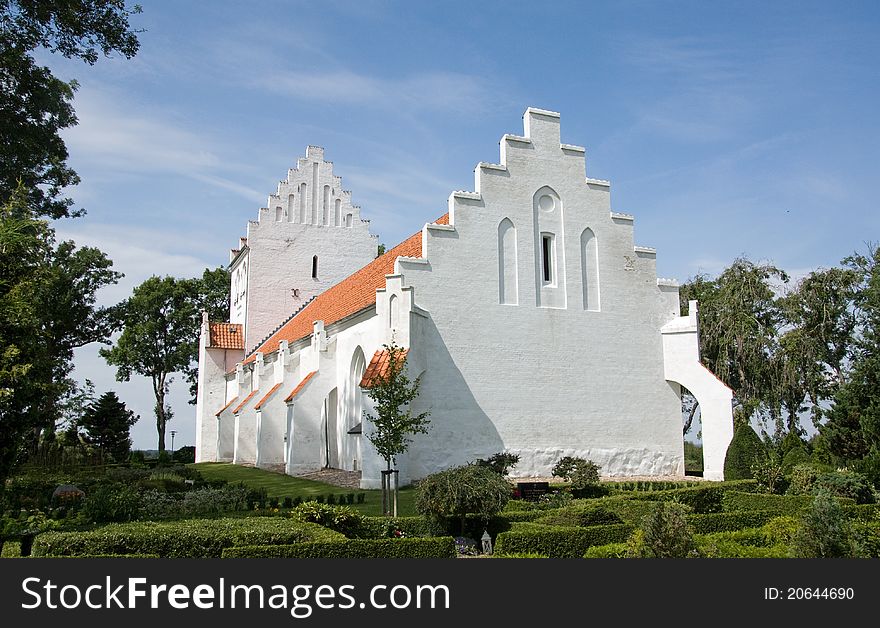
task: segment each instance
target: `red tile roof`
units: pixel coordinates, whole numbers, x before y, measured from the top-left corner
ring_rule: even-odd
[[[244,349],[244,341],[242,325],[222,322],[213,322],[209,324],[209,346],[214,348],[233,349]]]
[[[313,377],[318,371],[312,371],[304,377],[302,381],[297,385],[285,399],[285,402],[290,402],[303,390],[306,385]]]
[[[278,383],[273,386],[260,400],[254,407],[255,410],[259,410],[265,402],[267,402],[270,397],[278,390],[282,383]]]
[[[282,339],[294,342],[310,335],[313,330],[313,322],[320,320],[329,325],[355,313],[375,303],[376,290],[385,286],[385,275],[394,273],[395,260],[399,257],[419,257],[423,256],[421,232],[418,232],[403,242],[372,261],[362,268],[317,296],[277,331],[252,352],[243,362],[247,363],[253,361],[256,353],[270,354],[278,349]],[[434,224],[448,224],[448,213],[437,220]]]
[[[258,392],[258,390],[254,390],[249,393],[233,411],[233,414],[238,414],[251,398],[253,398]]]
[[[217,412],[216,412],[215,416],[219,416],[221,414],[226,410],[234,403],[238,400],[238,396],[237,396],[233,398]]]
[[[390,363],[390,353],[386,348],[375,352],[361,380],[360,385],[363,388],[372,388],[375,383],[379,380],[387,377],[389,373]],[[399,360],[405,360],[408,353],[408,349],[404,349],[399,355]]]

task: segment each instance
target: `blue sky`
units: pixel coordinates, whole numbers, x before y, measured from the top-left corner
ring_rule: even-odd
[[[382,243],[393,245],[443,213],[450,191],[473,188],[473,167],[480,161],[498,162],[498,141],[504,133],[522,133],[522,112],[530,105],[561,112],[562,141],[587,147],[587,176],[612,180],[612,209],[635,215],[636,243],[657,248],[658,275],[685,280],[698,272],[717,273],[739,255],[773,262],[798,276],[838,260],[880,237],[875,187],[880,159],[880,5],[873,2],[370,2],[141,2],[145,11],[131,20],[142,32],[140,53],[133,59],[101,59],[95,67],[43,55],[59,76],[81,82],[74,104],[81,124],[65,133],[72,164],[84,181],[69,193],[88,215],[56,224],[60,236],[105,249],[126,278],[100,295],[104,303],[116,303],[149,274],[192,276],[228,261],[228,252],[308,144],[321,145]],[[99,392],[113,388],[143,418],[132,431],[137,448],[155,446],[151,393],[145,379],[119,384],[92,346],[78,352],[76,376],[93,380]],[[194,442],[194,407],[186,404],[185,384],[177,380],[172,389],[177,447]]]

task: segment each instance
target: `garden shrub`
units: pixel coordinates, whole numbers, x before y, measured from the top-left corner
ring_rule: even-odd
[[[413,516],[392,518],[380,516],[364,517],[361,526],[359,537],[370,539],[389,538],[397,536],[418,537],[431,536],[433,532],[437,531],[434,525],[422,516]]]
[[[615,495],[615,498],[620,498],[634,500],[659,501],[673,501],[688,505],[697,513],[707,513],[720,512],[722,508],[722,496],[729,487],[719,484],[711,484],[707,483],[689,488],[642,492]]]
[[[752,511],[694,514],[688,516],[688,521],[695,533],[704,534],[718,532],[739,530],[745,528],[759,527],[779,514],[773,511],[757,510]]]
[[[317,541],[283,545],[257,545],[232,547],[223,549],[222,558],[455,558],[456,552],[453,537],[432,537],[427,538],[374,539],[355,539],[336,541]]]
[[[785,453],[782,458],[782,463],[783,471],[788,474],[796,466],[800,464],[809,463],[811,460],[811,456],[805,447],[795,447]]]
[[[122,522],[132,521],[138,518],[140,503],[140,494],[134,487],[123,484],[103,484],[98,486],[83,499],[80,511],[80,515],[85,521],[95,523]]]
[[[634,528],[627,524],[606,525],[577,528],[552,527],[523,522],[514,524],[512,530],[498,535],[495,546],[496,553],[504,554],[525,553],[536,553],[546,555],[551,558],[581,558],[590,546],[626,541]]]
[[[763,493],[780,494],[784,492],[787,486],[784,468],[780,459],[773,451],[764,458],[759,458],[751,467],[751,474],[758,484],[759,491]]]
[[[858,557],[859,549],[851,525],[838,501],[825,491],[820,491],[815,497],[810,507],[801,517],[791,545],[791,556],[798,558],[843,558]]]
[[[812,492],[825,491],[836,496],[852,498],[858,504],[867,504],[876,502],[873,489],[867,478],[861,474],[850,471],[835,471],[821,474],[815,480]]]
[[[744,545],[731,541],[698,539],[698,550],[701,557],[710,558],[787,558],[789,549],[784,545],[762,546]]]
[[[649,491],[666,490],[684,488],[690,488],[700,485],[699,481],[606,481],[601,484],[610,489],[612,493],[631,491]]]
[[[611,544],[600,545],[589,547],[584,554],[584,558],[627,558],[627,543],[609,543]]]
[[[623,523],[623,519],[613,511],[599,503],[595,505],[581,505],[563,508],[550,512],[535,520],[536,523],[547,525],[566,526],[572,526],[576,527],[609,524],[616,524]]]
[[[143,520],[155,520],[181,518],[189,518],[195,516],[220,514],[226,512],[241,511],[246,509],[248,490],[241,486],[225,486],[221,488],[206,487],[176,494],[169,494],[154,490],[145,491],[140,498],[139,517]]]
[[[807,495],[812,494],[814,484],[817,479],[824,471],[822,467],[813,463],[803,463],[795,466],[792,470],[789,479],[788,493],[796,495]]]
[[[766,540],[766,545],[783,545],[787,547],[791,545],[798,528],[799,523],[797,518],[793,516],[784,516],[774,518],[763,525],[760,529]]]
[[[685,558],[697,556],[697,549],[687,515],[688,509],[675,502],[661,502],[656,509],[642,520],[636,532],[630,539],[627,545],[627,556],[641,558]]]
[[[95,530],[79,532],[50,532],[39,535],[34,542],[33,551],[36,556],[69,556],[78,555],[156,553],[165,558],[197,558],[220,557],[223,548],[231,546],[289,544],[310,541],[344,539],[343,535],[318,525],[279,517],[251,517],[236,519],[204,519],[167,522],[139,522],[123,524],[111,524]]]
[[[290,514],[290,516],[304,522],[315,523],[340,533],[347,537],[352,538],[362,535],[365,517],[353,509],[346,506],[339,506],[310,502],[306,502],[296,507]]]
[[[428,476],[421,481],[416,489],[416,510],[421,514],[437,522],[446,522],[456,517],[460,522],[460,529],[464,531],[466,515],[472,513],[480,516],[486,521],[503,510],[511,495],[512,487],[504,478],[487,467],[472,465],[466,465],[449,469]]]
[[[520,455],[509,452],[499,452],[485,459],[480,458],[475,461],[476,465],[489,468],[502,476],[506,476],[511,468],[515,466],[520,461]]]
[[[600,480],[599,471],[601,467],[592,461],[577,457],[565,456],[556,463],[550,473],[555,477],[559,477],[571,483],[571,489],[583,489],[594,485],[598,485]]]
[[[723,512],[762,510],[773,511],[780,515],[794,515],[809,507],[812,502],[812,497],[808,495],[782,495],[745,493],[734,491],[727,491],[722,498]]]
[[[737,428],[727,450],[724,463],[724,477],[729,480],[747,479],[752,478],[752,466],[767,455],[765,447],[759,436],[750,425],[744,423]]]

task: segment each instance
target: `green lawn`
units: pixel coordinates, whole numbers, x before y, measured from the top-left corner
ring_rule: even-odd
[[[381,490],[349,489],[269,471],[227,463],[199,463],[190,465],[198,470],[205,479],[223,479],[232,484],[243,483],[247,486],[259,489],[265,489],[270,497],[290,497],[294,499],[298,496],[305,499],[319,495],[345,495],[352,492],[366,494],[364,503],[360,504],[355,503],[351,506],[365,515],[378,516],[382,515]],[[414,489],[401,489],[398,510],[400,516],[416,515],[414,505]]]

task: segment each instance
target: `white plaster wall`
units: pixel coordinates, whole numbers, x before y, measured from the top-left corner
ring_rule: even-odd
[[[433,471],[509,448],[522,456],[516,473],[544,475],[561,455],[579,455],[597,460],[605,475],[652,474],[683,474],[683,446],[678,388],[666,382],[660,328],[671,318],[669,296],[658,289],[653,251],[634,248],[632,220],[626,217],[612,218],[608,185],[584,180],[584,151],[575,147],[560,147],[558,117],[531,113],[526,116],[531,138],[502,141],[503,165],[477,168],[477,193],[452,194],[450,203],[452,229],[429,227],[425,231],[428,264],[401,261],[398,268],[413,291],[417,305],[431,314],[424,322],[422,351],[426,366],[420,407],[431,407],[433,427],[429,436],[418,438],[406,460],[407,474],[413,480]],[[602,311],[584,311],[580,298],[569,298],[566,308],[540,308],[534,277],[537,251],[533,218],[533,195],[544,186],[552,187],[563,203],[565,284],[567,295],[581,295],[580,233],[589,226],[597,238]],[[498,304],[497,227],[503,218],[510,218],[517,230],[519,305]]]
[[[315,296],[373,260],[377,256],[378,237],[369,233],[369,222],[360,218],[360,208],[351,204],[351,193],[342,189],[341,179],[333,174],[333,163],[324,161],[323,149],[309,146],[306,157],[299,159],[297,168],[289,170],[287,179],[279,183],[277,193],[269,197],[267,207],[260,210],[258,220],[249,222],[247,232],[247,256],[248,272],[246,303],[245,349],[251,351],[292,314]],[[306,186],[305,206],[308,211],[305,222],[287,209],[291,193],[298,212],[300,188],[304,182]],[[323,222],[323,186],[328,186],[332,220]],[[317,278],[312,277],[313,256],[319,257]],[[340,201],[341,220],[338,225],[335,221],[336,200]],[[317,198],[311,194],[316,184],[319,191]],[[348,227],[344,217],[350,214],[352,218]],[[316,220],[312,216],[312,209],[316,209]]]

